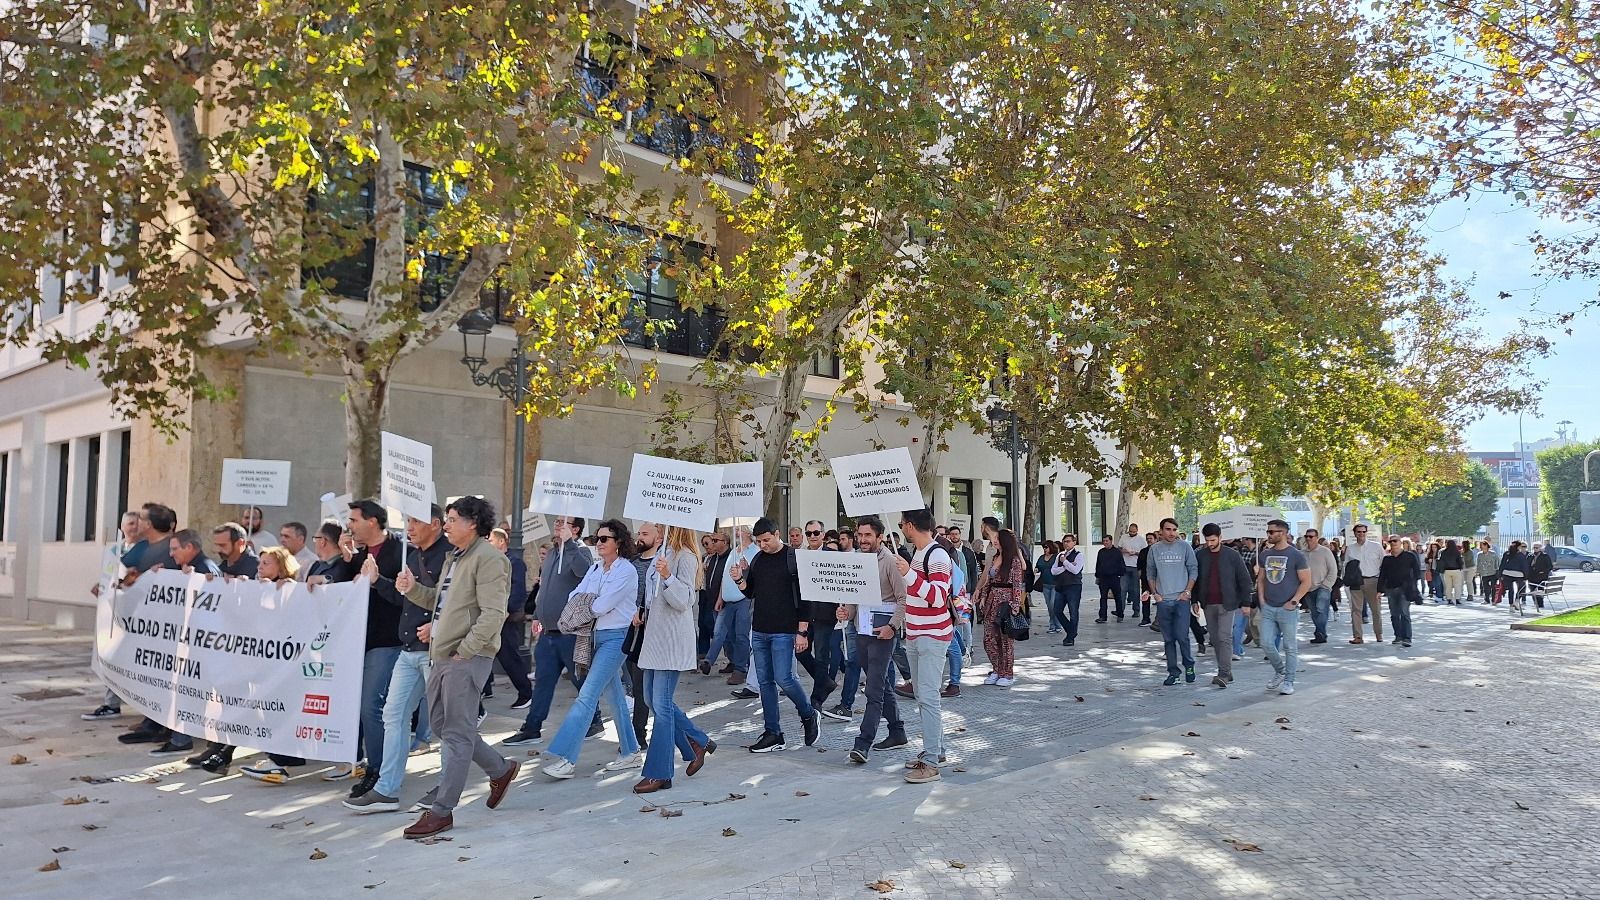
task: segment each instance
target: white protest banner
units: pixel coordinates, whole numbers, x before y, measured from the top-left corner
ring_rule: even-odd
[[[1267,521],[1276,518],[1282,518],[1283,514],[1275,508],[1254,506],[1240,506],[1225,510],[1201,515],[1198,522],[1201,527],[1210,523],[1218,524],[1221,529],[1221,539],[1226,540],[1245,537],[1265,537]]]
[[[230,581],[168,570],[147,571],[131,586],[99,597],[94,670],[105,683],[140,712],[163,725],[191,736],[264,751],[321,760],[352,762],[356,757],[369,585],[365,580],[308,588],[302,583],[279,585],[251,580]]]
[[[959,530],[963,540],[970,541],[973,537],[971,530],[973,518],[971,514],[952,513],[947,517],[949,525]]]
[[[764,496],[763,465],[760,461],[722,465],[723,475],[717,514],[720,519],[747,519],[752,522],[764,514]]]
[[[917,481],[916,471],[908,448],[902,447],[829,459],[847,515],[856,516],[923,508],[926,504]]]
[[[229,458],[223,460],[220,503],[226,506],[288,506],[291,461]]]
[[[640,520],[703,531],[714,531],[721,493],[722,467],[660,457],[634,454],[623,515]]]
[[[349,505],[353,500],[353,494],[347,493],[335,496],[332,492],[326,492],[320,497],[321,513],[323,520],[334,520],[342,526],[346,522]]]
[[[527,511],[562,516],[573,516],[596,520],[605,518],[605,505],[610,477],[610,467],[541,460],[536,465],[532,495]]]
[[[802,598],[808,601],[828,603],[875,604],[881,599],[878,559],[875,554],[816,550],[797,550],[796,554],[799,580]]]
[[[425,522],[430,519],[433,499],[433,481],[431,468],[432,446],[387,432],[381,432],[381,471],[380,504]]]
[[[523,539],[524,545],[534,545],[549,539],[553,536],[547,517],[541,514],[525,514],[523,526]]]

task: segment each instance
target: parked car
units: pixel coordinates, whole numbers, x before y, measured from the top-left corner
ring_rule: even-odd
[[[1600,570],[1600,555],[1579,550],[1570,547],[1558,546],[1547,548],[1550,554],[1556,570],[1567,569],[1576,569],[1586,572],[1592,572]]]

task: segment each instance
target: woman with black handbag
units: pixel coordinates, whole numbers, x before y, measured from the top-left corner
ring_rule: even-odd
[[[1008,529],[998,531],[999,552],[993,555],[984,580],[982,596],[978,597],[978,610],[984,624],[984,645],[992,670],[985,680],[985,685],[1010,686],[1014,683],[1014,664],[1015,654],[1014,619],[1021,616],[1023,593],[1026,587],[1024,559],[1014,532]],[[1026,636],[1026,620],[1021,623]]]

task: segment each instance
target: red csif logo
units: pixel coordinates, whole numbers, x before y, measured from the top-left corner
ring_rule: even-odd
[[[306,714],[328,715],[330,708],[330,698],[326,695],[305,694],[301,711]]]

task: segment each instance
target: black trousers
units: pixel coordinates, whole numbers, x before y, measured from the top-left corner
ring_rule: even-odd
[[[813,706],[821,707],[837,685],[837,662],[833,657],[833,644],[837,622],[822,622],[812,621],[810,625],[807,650],[796,654],[796,659],[812,678],[813,684],[810,698]]]

